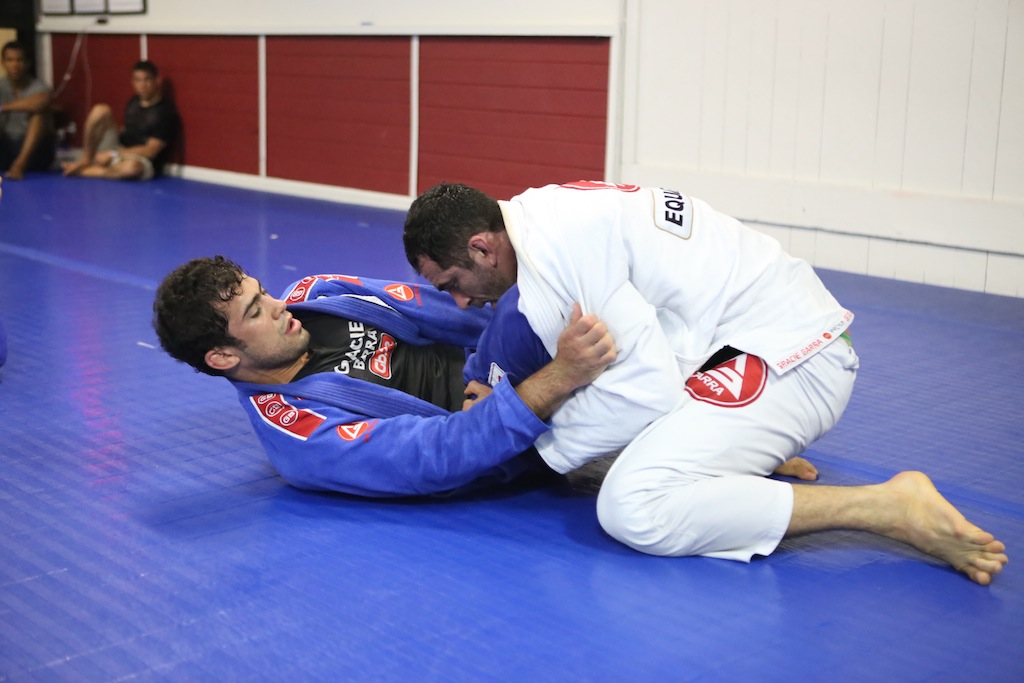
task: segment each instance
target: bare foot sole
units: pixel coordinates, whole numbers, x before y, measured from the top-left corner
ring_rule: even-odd
[[[905,509],[902,518],[890,535],[895,539],[908,543],[919,550],[946,562],[978,584],[988,585],[1008,561],[1003,543],[995,539],[993,535],[972,524],[938,492],[929,478],[921,472],[902,472],[881,486],[889,489]]]
[[[774,474],[781,476],[792,477],[807,481],[812,481],[816,480],[818,476],[818,472],[815,466],[807,460],[801,457],[792,457],[775,470]]]

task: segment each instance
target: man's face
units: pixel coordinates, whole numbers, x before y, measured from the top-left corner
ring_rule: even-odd
[[[455,266],[443,269],[434,261],[424,256],[419,260],[419,271],[435,288],[448,293],[453,297],[460,308],[481,307],[487,303],[494,303],[514,284],[514,280],[509,281],[496,269],[474,261],[471,267]]]
[[[149,100],[156,96],[158,89],[158,79],[148,72],[144,70],[136,70],[132,72],[132,85],[135,92],[142,100]]]
[[[284,301],[269,296],[256,279],[245,276],[241,283],[241,293],[222,306],[228,321],[228,332],[244,344],[244,348],[232,347],[232,351],[240,358],[238,368],[249,372],[271,370],[286,366],[297,360],[307,351],[310,341],[309,332],[288,312]]]
[[[21,49],[9,49],[3,52],[2,59],[3,65],[9,80],[13,82],[19,82],[27,75],[28,63],[26,56]]]

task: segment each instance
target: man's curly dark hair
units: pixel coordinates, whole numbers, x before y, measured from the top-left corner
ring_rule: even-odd
[[[246,273],[240,266],[225,257],[219,255],[212,258],[197,258],[183,264],[167,275],[157,290],[153,306],[154,315],[152,323],[163,349],[172,357],[191,366],[197,371],[216,376],[225,374],[208,366],[205,360],[206,352],[220,346],[233,346],[244,348],[244,344],[229,334],[227,318],[219,307],[241,293],[241,283]]]

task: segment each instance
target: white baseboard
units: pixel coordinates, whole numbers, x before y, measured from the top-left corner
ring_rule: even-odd
[[[407,211],[414,198],[406,195],[399,195],[275,178],[183,165],[167,164],[164,174],[185,179],[259,191],[379,208]]]

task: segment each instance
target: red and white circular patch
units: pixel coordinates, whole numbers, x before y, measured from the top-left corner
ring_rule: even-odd
[[[745,353],[704,372],[698,371],[687,380],[685,387],[688,393],[697,400],[724,407],[742,407],[754,402],[762,393],[767,382],[768,374],[767,364],[760,358]]]
[[[414,297],[414,291],[408,286],[401,283],[395,283],[385,286],[385,291],[394,298],[403,301],[411,301]]]

